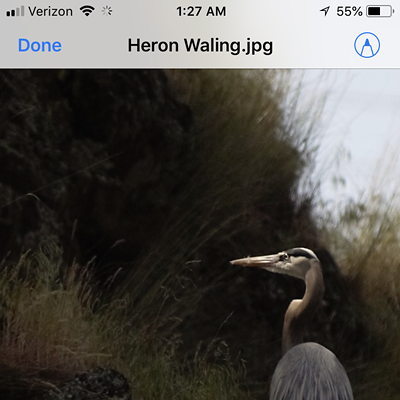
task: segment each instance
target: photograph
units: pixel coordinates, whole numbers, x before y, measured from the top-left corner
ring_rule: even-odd
[[[399,232],[400,70],[383,69],[0,69],[0,398],[11,400],[353,400],[400,399],[400,249]]]

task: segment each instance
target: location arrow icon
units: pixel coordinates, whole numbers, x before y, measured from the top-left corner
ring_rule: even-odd
[[[322,11],[325,12],[325,16],[326,16],[329,10],[330,6],[328,6],[318,11]]]

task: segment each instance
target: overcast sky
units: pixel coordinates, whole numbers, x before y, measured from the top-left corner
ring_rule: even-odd
[[[304,75],[304,85],[303,96],[319,98],[326,94],[326,104],[322,114],[320,127],[321,145],[318,160],[317,171],[323,170],[326,175],[323,181],[322,194],[324,199],[333,203],[337,204],[350,197],[356,198],[374,185],[381,185],[380,191],[390,192],[400,186],[400,169],[393,170],[389,173],[383,171],[397,156],[400,146],[400,70],[332,70],[328,71],[314,70],[305,70]],[[335,176],[345,177],[346,186],[342,187],[337,187],[332,183]]]

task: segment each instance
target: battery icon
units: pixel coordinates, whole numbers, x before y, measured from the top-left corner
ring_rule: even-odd
[[[367,6],[367,17],[391,17],[392,15],[392,7],[389,5],[374,5],[372,6]]]

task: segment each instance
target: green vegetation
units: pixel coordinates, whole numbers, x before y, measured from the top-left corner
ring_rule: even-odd
[[[116,299],[103,306],[99,306],[100,298],[90,281],[89,266],[83,268],[75,264],[67,268],[63,265],[59,249],[53,244],[45,244],[39,253],[23,255],[17,265],[6,267],[0,274],[2,330],[0,353],[8,369],[22,372],[30,387],[55,383],[56,379],[71,377],[77,372],[98,365],[109,365],[123,372],[130,381],[136,397],[150,399],[247,399],[247,395],[238,388],[237,372],[228,364],[224,366],[210,365],[203,359],[183,363],[174,356],[177,343],[157,335],[145,326],[136,327],[127,311],[131,300],[126,297]]]

